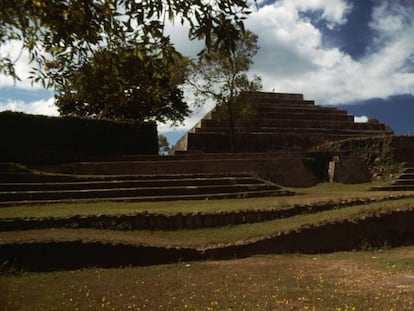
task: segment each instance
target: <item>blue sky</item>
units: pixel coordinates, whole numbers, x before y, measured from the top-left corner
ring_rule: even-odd
[[[338,106],[363,119],[376,118],[392,127],[396,134],[414,134],[414,29],[414,1],[410,0],[293,0],[259,1],[259,10],[254,10],[246,22],[246,27],[259,35],[259,51],[249,74],[261,75],[264,91],[289,92],[303,93],[306,99],[314,99],[318,105]],[[10,79],[0,76],[0,110],[15,110],[52,115],[58,114],[53,105],[53,92],[44,90],[25,79],[30,68],[27,62],[27,56],[23,53],[19,60],[18,71],[24,81],[15,84]],[[173,129],[167,124],[159,126],[159,131],[167,134],[170,142],[175,142],[187,129],[192,127],[213,105],[209,102],[205,107],[197,108],[181,127]],[[194,56],[200,48],[200,43],[186,41],[187,28],[178,24],[167,28],[177,48],[185,55]],[[19,49],[18,43],[0,47],[0,54],[12,54]],[[191,103],[191,94],[187,95]]]

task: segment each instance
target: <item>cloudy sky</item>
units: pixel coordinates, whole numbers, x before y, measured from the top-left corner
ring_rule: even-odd
[[[391,126],[397,134],[414,134],[414,1],[410,0],[281,0],[277,1],[263,0],[258,2],[260,8],[252,13],[246,21],[246,28],[258,34],[260,48],[250,72],[261,76],[264,91],[288,92],[303,93],[306,99],[314,99],[318,105],[330,105],[340,107],[361,118],[374,117]],[[53,92],[32,86],[27,79],[15,84],[10,79],[0,76],[0,110],[15,110],[52,115],[58,114],[53,105]],[[201,46],[196,43],[188,42],[185,38],[187,30],[178,26],[168,28],[172,39],[183,54],[194,55]],[[159,130],[168,134],[170,142],[174,142],[185,130],[193,125],[212,105],[208,105],[203,109],[196,110],[183,126],[172,131],[167,125],[160,126]],[[24,53],[20,58],[18,70],[23,77],[29,70]],[[18,46],[10,46],[0,52],[5,53],[18,50]]]

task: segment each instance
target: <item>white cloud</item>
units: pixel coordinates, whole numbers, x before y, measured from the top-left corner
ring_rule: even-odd
[[[322,33],[306,19],[301,17],[300,12],[321,10],[321,17],[332,27],[344,23],[350,8],[346,1],[338,0],[282,0],[270,5],[264,6],[250,15],[246,22],[246,28],[259,35],[259,43],[260,49],[251,72],[261,75],[265,91],[275,89],[281,92],[294,92],[303,93],[308,97],[327,102],[338,94],[343,92],[342,81],[328,88],[325,86],[332,84],[329,80],[336,76],[335,71],[340,65],[346,63],[346,69],[351,70],[355,66],[349,56],[343,54],[337,49],[330,49],[326,50],[322,48]],[[207,105],[199,112],[186,119],[184,127],[189,130],[212,106]],[[180,51],[187,49],[191,50],[191,44],[182,39],[178,41]],[[169,130],[168,126],[162,125],[158,130],[163,131]],[[173,40],[178,33],[171,31]],[[315,87],[316,83],[320,83],[320,87]]]
[[[364,115],[362,116],[354,116],[354,122],[359,123],[367,123],[368,121],[368,117]]]
[[[391,2],[383,1],[374,9],[370,26],[376,33],[374,45],[368,49],[372,52],[359,60],[355,60],[350,56],[336,48],[323,47],[321,31],[299,13],[308,10],[322,10],[322,16],[326,21],[339,25],[344,22],[351,7],[345,1],[299,0],[284,0],[264,7],[250,16],[247,22],[248,28],[259,35],[259,44],[261,48],[255,60],[253,71],[262,77],[264,89],[268,91],[274,89],[281,92],[293,92],[304,93],[306,98],[314,99],[320,104],[331,104],[344,103],[376,97],[386,98],[393,95],[404,94],[414,94],[414,73],[406,70],[406,64],[414,58],[414,23],[409,16],[414,16],[414,11],[410,8],[403,7],[396,2]]]
[[[319,10],[323,12],[321,18],[325,20],[328,24],[328,27],[333,28],[337,25],[342,24],[346,22],[346,16],[349,12],[351,10],[351,6],[345,1],[341,0],[285,0],[283,5],[293,5],[297,11],[315,11]]]
[[[23,89],[39,89],[43,87],[38,83],[34,83],[29,79],[30,73],[32,66],[29,61],[29,55],[27,51],[22,49],[22,44],[20,41],[14,40],[1,45],[0,48],[0,57],[9,57],[15,64],[15,70],[17,75],[22,81],[15,81],[9,76],[5,76],[4,74],[0,74],[0,87],[15,87]]]
[[[174,23],[168,23],[165,30],[167,35],[169,35],[171,42],[173,42],[176,49],[182,54],[190,57],[194,57],[202,50],[204,46],[204,42],[196,40],[191,41],[188,36],[188,34],[190,27],[187,21],[182,25],[178,18]]]
[[[59,115],[57,108],[54,104],[54,98],[52,97],[48,99],[35,101],[31,102],[27,102],[15,100],[10,100],[6,102],[0,102],[0,111],[10,110],[12,111],[23,112],[31,114],[38,114],[51,116],[55,116]]]
[[[327,47],[323,45],[323,34],[303,13],[320,11],[320,18],[331,28],[339,27],[344,24],[352,7],[349,0],[280,0],[265,6],[249,15],[245,27],[259,35],[259,50],[250,74],[257,74],[261,76],[265,91],[270,91],[303,93],[307,99],[315,99],[319,105],[345,103],[374,98],[385,98],[393,95],[406,94],[414,94],[414,22],[412,18],[414,14],[413,6],[401,5],[402,1],[384,0],[374,2],[374,8],[369,26],[375,33],[375,37],[365,56],[357,60],[335,47]],[[188,26],[177,23],[167,27],[167,31],[179,51],[186,55],[193,56],[202,48],[202,43],[188,40]],[[47,112],[45,106],[37,108],[36,102],[29,103],[15,102],[15,106],[23,111],[34,113],[39,110],[48,113],[56,114],[55,108]],[[189,129],[213,106],[206,105],[186,119],[184,128]],[[27,73],[31,67],[22,61],[27,59],[27,55],[22,55],[19,62],[18,73]],[[13,85],[13,81],[0,77],[0,87]],[[171,129],[169,125],[160,125],[160,131],[167,131]],[[30,87],[30,82],[26,79],[19,87]],[[14,53],[18,48],[11,46],[7,50]],[[1,109],[13,103],[7,102],[0,105]],[[258,0],[259,4],[265,2]]]

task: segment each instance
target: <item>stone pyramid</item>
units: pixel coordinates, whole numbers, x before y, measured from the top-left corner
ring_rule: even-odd
[[[331,107],[322,107],[317,105],[311,100],[304,100],[303,94],[253,92],[247,95],[248,100],[242,100],[236,104],[235,110],[238,117],[232,131],[227,117],[223,117],[224,107],[216,108],[211,111],[177,142],[174,148],[175,154],[193,152],[215,153],[240,152],[246,153],[253,152],[304,151],[314,146],[330,141],[358,137],[392,135],[392,131],[383,124],[375,123],[354,123],[354,115],[349,115],[346,111]],[[243,109],[245,114],[239,114]]]

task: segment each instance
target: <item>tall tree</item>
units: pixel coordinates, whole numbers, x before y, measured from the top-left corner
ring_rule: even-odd
[[[162,155],[168,155],[171,150],[171,147],[166,136],[161,134],[157,136],[159,137],[158,138],[159,154]]]
[[[258,50],[257,42],[258,38],[255,34],[249,31],[245,31],[235,42],[235,48],[228,53],[224,53],[219,50],[206,50],[201,53],[198,58],[193,64],[193,67],[188,81],[195,91],[196,99],[199,103],[203,103],[207,99],[212,99],[215,103],[218,111],[223,112],[228,122],[229,130],[229,142],[231,151],[235,151],[234,138],[239,122],[246,118],[251,111],[249,108],[251,98],[248,93],[261,89],[261,78],[255,75],[251,80],[247,74],[254,57]]]
[[[130,46],[140,43],[140,55],[152,54],[155,45],[160,56],[167,56],[174,51],[164,30],[167,21],[176,21],[189,24],[189,39],[203,39],[207,47],[224,51],[232,50],[243,29],[243,20],[249,12],[247,0],[182,0],[178,1],[168,0],[53,0],[21,0],[17,1],[0,0],[0,47],[11,41],[22,42],[22,49],[29,52],[31,61],[34,65],[32,76],[33,81],[40,81],[46,86],[64,83],[66,75],[88,62],[91,54],[122,42]],[[0,55],[0,72],[18,79],[15,69],[15,55]],[[212,37],[216,38],[213,43]]]
[[[70,73],[64,83],[56,87],[56,104],[60,113],[64,115],[69,115],[98,118],[119,119],[131,119],[141,121],[149,120],[181,122],[189,112],[188,105],[184,100],[183,91],[179,88],[185,79],[186,72],[182,70],[179,71],[175,68],[185,68],[181,64],[186,60],[178,55],[166,62],[156,53],[152,55],[141,55],[139,47],[133,49],[127,48],[120,48],[114,51],[106,49],[96,53],[86,64]]]

